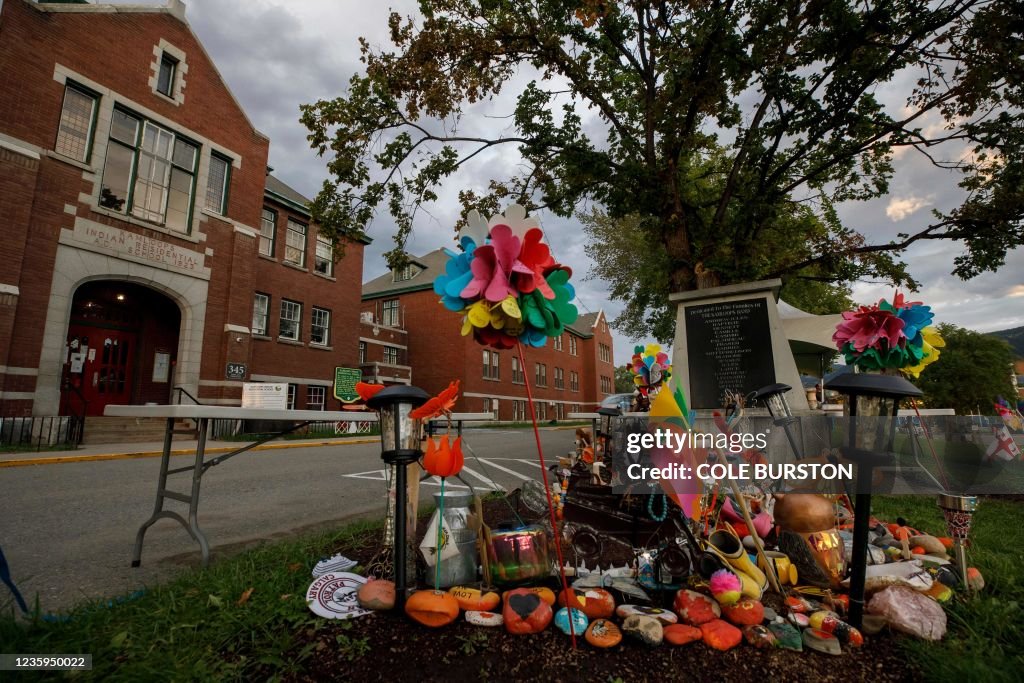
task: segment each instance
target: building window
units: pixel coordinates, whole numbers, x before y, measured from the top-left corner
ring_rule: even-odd
[[[554,368],[554,387],[557,389],[564,389],[564,370],[561,368]]]
[[[611,361],[611,350],[609,346],[603,343],[599,343],[598,351],[599,351],[599,361],[610,363]]]
[[[539,401],[535,403],[536,415],[538,422],[547,420],[547,405],[544,401]]]
[[[114,109],[101,189],[100,206],[156,223],[178,232],[189,232],[198,149],[196,145],[159,126],[123,111]]]
[[[299,303],[286,300],[282,300],[281,308],[279,334],[279,338],[298,341],[300,337],[301,319],[301,304]]]
[[[307,226],[297,222],[289,218],[287,222],[286,245],[286,249],[284,258],[285,262],[304,267],[305,266],[306,246],[306,234]]]
[[[330,240],[318,234],[316,238],[316,243],[314,269],[317,273],[328,276],[333,276],[334,261],[333,246]]]
[[[327,346],[329,342],[330,316],[331,315],[329,310],[313,307],[311,313],[311,328],[310,343],[322,346]]]
[[[297,384],[288,384],[287,410],[295,410],[296,405]]]
[[[607,394],[611,394],[611,381],[609,377],[605,376],[600,376],[600,382],[601,392]]]
[[[557,420],[564,420],[565,416],[564,409],[564,404],[560,403],[556,403],[554,407],[554,418]]]
[[[543,387],[547,385],[547,378],[546,365],[538,363],[535,366],[535,385],[538,386]]]
[[[525,416],[523,412],[523,402],[516,400],[512,401],[512,420],[517,422],[525,419]]]
[[[322,386],[309,385],[307,389],[306,410],[312,410],[323,411],[325,408],[326,388]]]
[[[359,363],[362,364],[366,363],[367,345],[365,342],[359,342],[358,347],[358,354]]]
[[[211,154],[205,203],[205,208],[221,215],[226,215],[228,192],[230,177],[231,161],[217,154]]]
[[[406,281],[412,279],[419,272],[419,268],[413,264],[410,263],[400,269],[393,270],[393,281],[396,282]]]
[[[491,399],[486,397],[482,399],[482,412],[487,413],[491,413]]]
[[[499,353],[495,351],[483,350],[483,378],[495,380],[500,380],[500,372]]]
[[[57,153],[80,162],[87,163],[90,156],[98,97],[86,92],[68,83],[65,88],[61,117],[54,149]]]
[[[569,338],[569,349],[570,355],[577,356],[577,342],[576,338],[570,335]]]
[[[397,365],[399,360],[399,350],[397,347],[387,346],[383,346],[383,360],[384,364],[393,365]]]
[[[524,384],[524,376],[519,359],[514,355],[511,360],[511,381],[515,384]]]
[[[276,231],[276,222],[277,214],[272,210],[265,208],[262,211],[260,232],[259,253],[262,255],[273,257]]]
[[[575,371],[570,371],[570,390],[574,392],[579,392],[579,374]]]
[[[553,348],[558,351],[563,351],[563,336],[559,335],[553,339]]]
[[[397,299],[385,300],[383,306],[383,325],[391,327],[399,327],[399,302]]]
[[[169,55],[164,53],[161,58],[156,91],[168,97],[173,97],[174,85],[178,64],[178,60]]]
[[[270,296],[256,292],[254,300],[252,327],[252,333],[255,335],[260,335],[264,336],[268,335],[268,323]]]

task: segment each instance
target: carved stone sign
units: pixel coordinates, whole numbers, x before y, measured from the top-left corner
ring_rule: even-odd
[[[77,243],[98,248],[103,251],[125,256],[132,260],[198,276],[205,272],[203,254],[161,240],[92,221],[80,220],[76,221],[74,229],[74,239]]]
[[[746,395],[762,387],[776,382],[773,354],[766,299],[754,298],[685,307],[685,323],[691,407],[698,409],[721,408],[726,390]]]

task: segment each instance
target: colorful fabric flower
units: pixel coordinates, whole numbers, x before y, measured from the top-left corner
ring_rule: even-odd
[[[493,237],[493,229],[497,226],[501,225],[509,227],[512,233],[521,240],[531,229],[539,229],[539,223],[535,217],[526,215],[526,209],[522,206],[518,204],[512,204],[506,208],[505,214],[498,214],[490,218],[487,225]]]
[[[927,365],[938,359],[939,348],[945,344],[935,329],[930,326],[934,316],[930,307],[920,302],[908,302],[901,293],[896,293],[891,303],[883,299],[873,306],[861,306],[857,310],[843,313],[843,320],[837,327],[833,337],[838,349],[844,354],[847,363],[867,370],[898,369],[912,377],[917,377]]]
[[[862,306],[856,311],[842,313],[843,320],[837,327],[832,339],[842,351],[849,345],[857,352],[862,352],[870,348],[879,349],[883,347],[894,348],[906,339],[903,330],[905,323],[890,310],[883,310],[876,306]]]
[[[533,272],[519,261],[520,241],[511,231],[508,226],[498,225],[491,230],[491,243],[475,248],[471,265],[472,279],[461,292],[460,296],[465,299],[474,299],[482,296],[495,304],[510,296],[516,296],[518,292],[511,282],[512,274],[533,276]]]
[[[904,374],[916,379],[927,366],[937,361],[940,355],[940,349],[944,347],[945,343],[938,331],[937,328],[929,326],[924,328],[921,332],[923,354],[919,361],[915,364],[903,369]]]
[[[661,351],[660,345],[654,344],[649,344],[645,346],[639,345],[635,346],[630,369],[633,375],[633,383],[643,395],[647,395],[651,390],[656,388],[671,377],[671,367],[667,354]]]
[[[555,265],[548,246],[541,241],[543,236],[540,228],[535,228],[528,231],[523,239],[520,256],[520,260],[526,268],[530,269],[532,276],[528,277],[517,276],[516,280],[519,291],[523,293],[529,293],[538,288],[545,298],[552,299],[556,296],[547,283],[545,277],[546,272]]]
[[[466,238],[463,243],[464,252],[460,253],[444,250],[449,257],[445,270],[445,274],[438,276],[433,283],[433,289],[441,298],[442,304],[449,310],[457,312],[465,309],[469,302],[461,297],[461,292],[469,283],[472,279],[471,264],[476,246],[470,239]]]

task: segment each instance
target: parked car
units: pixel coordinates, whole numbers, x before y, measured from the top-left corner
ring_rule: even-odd
[[[598,404],[597,408],[609,408],[618,409],[624,412],[629,412],[633,399],[633,393],[616,393],[606,397]]]

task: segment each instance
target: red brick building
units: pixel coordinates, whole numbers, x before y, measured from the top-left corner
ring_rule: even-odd
[[[178,386],[205,404],[238,405],[242,380],[287,382],[293,386],[295,407],[334,407],[330,386],[335,366],[356,366],[363,243],[349,244],[338,264],[311,224],[306,199],[267,173],[268,139],[254,128],[184,19],[184,6],[174,0],[166,7],[41,3],[7,0],[0,5],[0,208],[4,229],[0,259],[0,416],[102,413],[104,405],[173,401]]]
[[[549,341],[545,348],[524,347],[526,366],[522,367],[515,350],[496,351],[483,348],[470,337],[461,336],[461,316],[443,308],[432,288],[434,279],[443,272],[447,257],[440,249],[413,260],[408,268],[400,272],[390,272],[364,284],[362,297],[363,329],[360,342],[365,345],[367,360],[375,359],[387,349],[389,359],[398,358],[396,365],[408,366],[412,374],[412,383],[433,394],[438,392],[454,379],[461,380],[462,394],[455,410],[471,412],[496,412],[499,420],[528,420],[525,380],[528,376],[540,420],[564,419],[567,413],[592,410],[604,396],[614,393],[613,341],[603,312],[584,314],[560,337]],[[366,339],[367,324],[393,335],[372,343]]]

